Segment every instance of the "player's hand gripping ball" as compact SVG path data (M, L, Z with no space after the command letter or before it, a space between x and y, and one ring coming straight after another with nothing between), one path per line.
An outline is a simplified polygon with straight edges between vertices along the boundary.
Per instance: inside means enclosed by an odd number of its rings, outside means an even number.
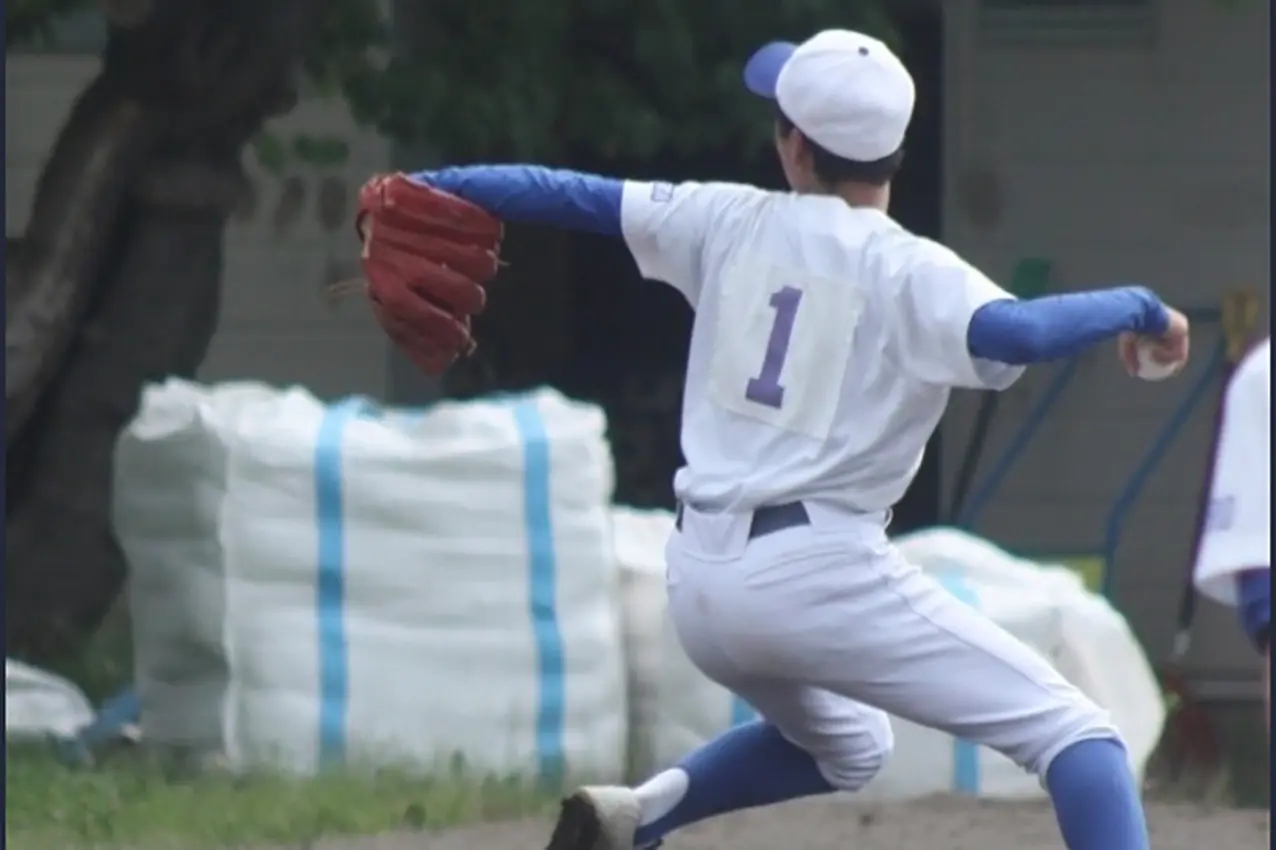
M1185 315L1171 308L1167 308L1169 319L1166 331L1158 336L1144 336L1131 333L1122 333L1118 339L1119 356L1128 374L1146 381L1158 381L1167 379L1179 373L1187 362L1190 349L1190 325Z
M402 173L374 176L360 190L355 226L362 242L361 260L369 299L376 319L387 334L424 373L438 375L459 358L474 353L471 319L483 311L487 299L484 285L497 274L503 227L499 220L468 201L415 182Z

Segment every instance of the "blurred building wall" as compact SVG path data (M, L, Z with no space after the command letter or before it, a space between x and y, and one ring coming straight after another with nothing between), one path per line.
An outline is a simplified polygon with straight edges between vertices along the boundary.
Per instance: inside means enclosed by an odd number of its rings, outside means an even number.
M1217 306L1227 290L1244 286L1261 292L1264 317L1270 293L1269 3L1073 1L1065 12L999 0L945 0L947 59L945 239L995 279L1006 280L1019 259L1035 257L1052 261L1060 290L1133 282L1149 284L1173 303L1189 307ZM1083 359L1074 382L977 525L980 532L1008 546L1039 552L1098 547L1114 499L1187 389L1187 381L1137 385L1125 377L1106 348ZM1153 655L1168 650L1210 444L1215 395L1196 411L1130 516L1117 563L1115 595ZM1229 615L1209 605L1199 616L1192 666L1226 678L1252 679L1254 668ZM1000 454L1053 371L1047 366L1033 371L1007 394L990 436L984 469ZM945 427L944 486L951 488L978 401L967 394L956 400ZM1199 327L1193 340L1199 369L1216 337L1218 327Z

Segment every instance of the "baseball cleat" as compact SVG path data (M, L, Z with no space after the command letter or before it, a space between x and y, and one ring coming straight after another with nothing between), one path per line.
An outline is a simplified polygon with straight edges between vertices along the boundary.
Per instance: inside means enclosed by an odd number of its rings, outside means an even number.
M636 795L632 789L616 786L587 786L576 791L562 801L559 817L549 841L546 850L635 850L634 837L638 826L640 811Z

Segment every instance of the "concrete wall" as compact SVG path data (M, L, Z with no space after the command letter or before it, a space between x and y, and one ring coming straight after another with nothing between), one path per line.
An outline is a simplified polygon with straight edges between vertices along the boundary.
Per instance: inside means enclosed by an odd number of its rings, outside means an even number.
M946 240L996 279L1004 280L1021 257L1051 259L1063 290L1126 282L1144 282L1178 305L1217 306L1226 290L1244 286L1261 291L1265 316L1269 284L1269 6L1261 1L1232 12L1215 3L1158 2L1128 27L1094 25L1070 35L995 30L975 0L947 0L947 101ZM1130 382L1106 349L1085 358L1071 387L980 522L978 530L1005 544L1030 550L1097 547L1113 500L1184 393L1191 378L1155 385ZM1155 658L1169 647L1175 604L1191 547L1195 513L1211 437L1214 398L1197 410L1131 516L1117 563L1116 596ZM1248 678L1254 669L1229 616L1210 607L1200 616L1192 662L1197 667ZM1042 367L1008 393L985 457L996 457L1052 372ZM945 481L950 488L978 399L959 397L946 424ZM1218 329L1201 326L1194 337L1199 369Z
M326 398L351 394L384 395L387 382L387 343L358 297L332 307L324 297L325 284L356 274L357 249L348 225L355 192L369 173L389 166L389 146L375 135L357 131L341 103L305 101L287 118L273 123L270 129L286 139L295 133L339 135L350 143L351 157L343 169L326 176L328 192L341 222L329 230L317 214L325 176L299 171L282 179L262 173L251 154L245 158L256 188L254 205L236 217L226 233L226 268L220 328L200 376L208 381L253 378L281 384L300 383ZM40 168L74 98L99 67L95 57L87 54L9 53L6 58L6 209L8 233L19 234L24 226ZM300 189L299 204L285 202Z

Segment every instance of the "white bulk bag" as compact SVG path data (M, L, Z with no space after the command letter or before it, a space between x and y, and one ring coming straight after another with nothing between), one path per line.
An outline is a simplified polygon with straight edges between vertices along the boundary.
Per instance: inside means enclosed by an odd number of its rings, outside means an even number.
M601 410L544 390L516 398L436 405L425 412L386 411L356 400L327 407L299 387L281 391L253 383L209 387L175 380L146 389L139 413L117 443L114 527L130 565L130 597L143 732L149 742L216 754L235 769L264 764L309 774L328 762L439 768L461 761L476 774L570 774L615 779L623 770L626 723L617 590L607 511L613 481Z
M95 713L87 698L81 690L67 679L15 660L5 659L5 729L7 742L72 738L93 721Z
M1159 702L1148 705L1144 692L1148 683L1156 686L1145 661L1132 664L1130 654L1143 659L1124 621L1069 573L1016 561L978 538L956 538L946 529L909 536L898 541L911 560L941 581L949 590L1047 657L1072 681L1111 711L1130 744L1132 762L1141 770L1159 733L1163 717ZM697 672L678 645L667 616L664 583L664 546L673 525L672 514L616 508L612 513L622 574L631 710L631 765L640 776L675 762L695 747L753 714L738 699ZM1000 754L894 717L895 749L883 771L854 799L864 801L908 800L936 793L955 793L997 799L1042 797L1040 782ZM1113 687L1123 676L1132 679L1131 697ZM1110 644L1114 664L1090 648ZM1098 637L1085 633L1092 623Z
M616 554L622 573L622 601L629 700L629 774L636 781L672 764L717 733L756 716L751 707L701 674L682 650L668 613L665 579L665 545L674 527L674 514L659 510L641 510L618 506L611 509Z
M1132 767L1140 778L1162 734L1166 713L1158 678L1128 622L1105 598L1087 589L1081 576L1064 565L1042 564L1019 558L970 533L950 528L935 528L904 536L895 542L906 558L933 575L961 575L974 596L973 603L986 610L999 595L1012 605L1042 608L1042 627L1047 616L1052 636L1029 639L1011 627L1012 631L1051 660L1057 669L1073 684L1108 712L1127 745ZM993 619L1005 626L1004 619L993 613Z

